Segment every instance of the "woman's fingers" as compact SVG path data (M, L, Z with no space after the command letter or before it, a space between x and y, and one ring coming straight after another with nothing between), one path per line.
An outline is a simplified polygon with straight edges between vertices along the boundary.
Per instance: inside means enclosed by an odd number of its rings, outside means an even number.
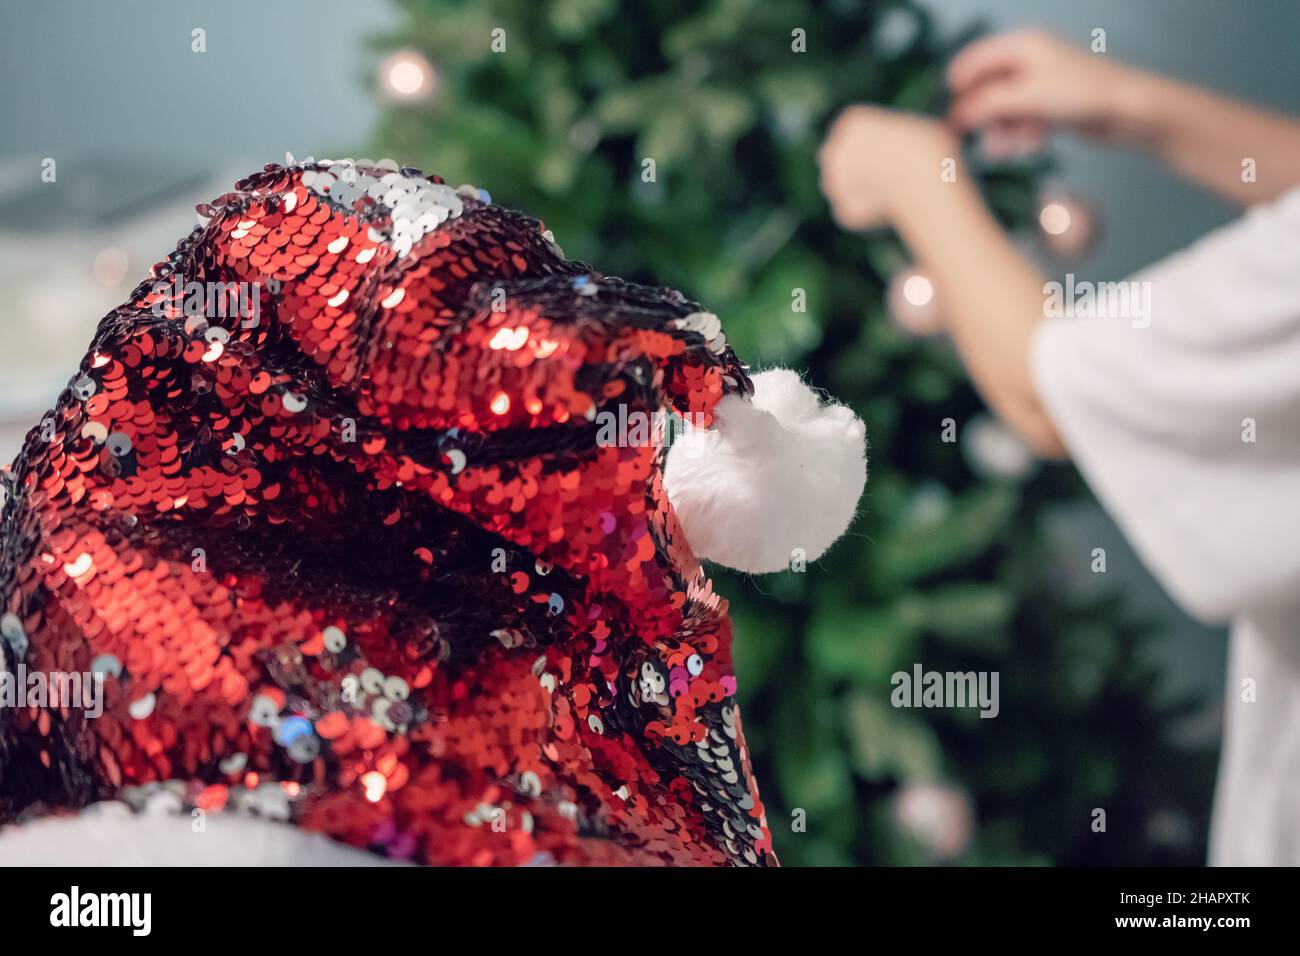
M1105 135L1106 125L1116 108L1116 90L1123 85L1123 69L1108 56L1085 52L1039 31L1024 31L976 41L958 53L949 64L948 79L954 96L949 111L949 123L957 132L988 131L991 127L1037 125L1041 137L1052 127L1065 126L1087 135Z
M949 121L958 130L963 132L999 124L1014 124L1026 122L1042 122L1048 118L1042 116L1038 97L1031 85L1018 78L1013 77L980 83L957 97L950 106Z
M1023 64L1028 57L1033 35L1023 31L1017 31L984 38L971 42L956 54L949 63L946 73L948 85L955 94L961 94L977 84L1013 72Z

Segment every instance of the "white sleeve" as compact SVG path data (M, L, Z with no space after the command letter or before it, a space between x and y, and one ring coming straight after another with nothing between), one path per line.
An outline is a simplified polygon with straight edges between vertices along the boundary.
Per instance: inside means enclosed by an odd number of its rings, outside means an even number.
M1137 274L1125 284L1098 285L1099 316L1050 318L1039 325L1033 352L1033 375L1040 398L1086 480L1164 586L1187 611L1204 620L1223 620L1246 608L1294 604L1300 597L1300 190L1296 190ZM1092 308L1077 292L1060 298L1085 314Z

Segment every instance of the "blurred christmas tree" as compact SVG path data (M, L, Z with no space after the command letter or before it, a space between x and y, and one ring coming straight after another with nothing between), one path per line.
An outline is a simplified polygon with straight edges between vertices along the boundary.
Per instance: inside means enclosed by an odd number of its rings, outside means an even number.
M719 589L731 598L745 724L778 850L785 863L1201 863L1214 755L1190 754L1168 742L1168 726L1181 712L1162 706L1139 650L1152 629L1134 624L1115 600L1081 601L1044 572L1054 561L1038 529L1045 504L1086 493L1068 469L1031 470L989 448L990 425L952 350L941 340L912 338L886 316L886 280L907 263L893 238L846 235L831 222L817 186L815 152L828 120L857 99L933 112L943 96L942 68L956 44L937 38L927 16L911 2L776 0L400 0L406 22L376 45L392 53L379 72L393 105L383 116L374 146L380 154L491 190L496 201L543 218L570 256L591 261L604 273L677 287L718 313L738 354L753 365L791 365L856 409L869 426L872 477L853 534L809 570L747 580L719 573ZM891 676L921 662L927 670L998 672L1001 714L986 721L975 710L899 709L890 706ZM1008 226L1030 221L1036 212L1035 176L1023 169L985 175L987 198ZM1080 544L1066 564L1087 575L1091 547ZM944 419L953 419L961 440L944 441ZM1106 833L1094 833L1095 809L1105 810Z

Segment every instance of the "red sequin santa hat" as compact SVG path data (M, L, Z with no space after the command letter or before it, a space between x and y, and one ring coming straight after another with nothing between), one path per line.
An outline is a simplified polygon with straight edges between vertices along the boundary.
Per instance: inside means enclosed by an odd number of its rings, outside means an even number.
M865 476L863 425L844 408L824 405L789 371L747 376L713 317L675 291L631 285L565 259L539 222L493 205L484 193L386 163L340 161L269 166L200 211L202 223L100 327L78 373L25 445L9 475L0 564L5 671L85 677L82 692L0 707L0 820L21 820L115 799L137 807L164 791L183 809L261 814L393 857L440 864L599 863L773 863L772 845L741 731L726 604L713 590L700 558L764 572L822 553L851 520ZM693 423L666 458L660 441L601 429L634 414L660 422L668 410Z

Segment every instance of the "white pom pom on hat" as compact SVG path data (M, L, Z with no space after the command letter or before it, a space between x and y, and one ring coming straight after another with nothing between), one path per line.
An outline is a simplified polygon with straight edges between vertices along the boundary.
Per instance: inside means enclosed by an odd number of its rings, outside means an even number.
M816 560L844 533L854 517L866 479L866 426L845 405L826 403L790 369L774 369L753 375L753 398L725 395L716 406L713 429L688 429L670 446L663 481L691 549L700 558L753 574L786 570L800 551L807 560Z

